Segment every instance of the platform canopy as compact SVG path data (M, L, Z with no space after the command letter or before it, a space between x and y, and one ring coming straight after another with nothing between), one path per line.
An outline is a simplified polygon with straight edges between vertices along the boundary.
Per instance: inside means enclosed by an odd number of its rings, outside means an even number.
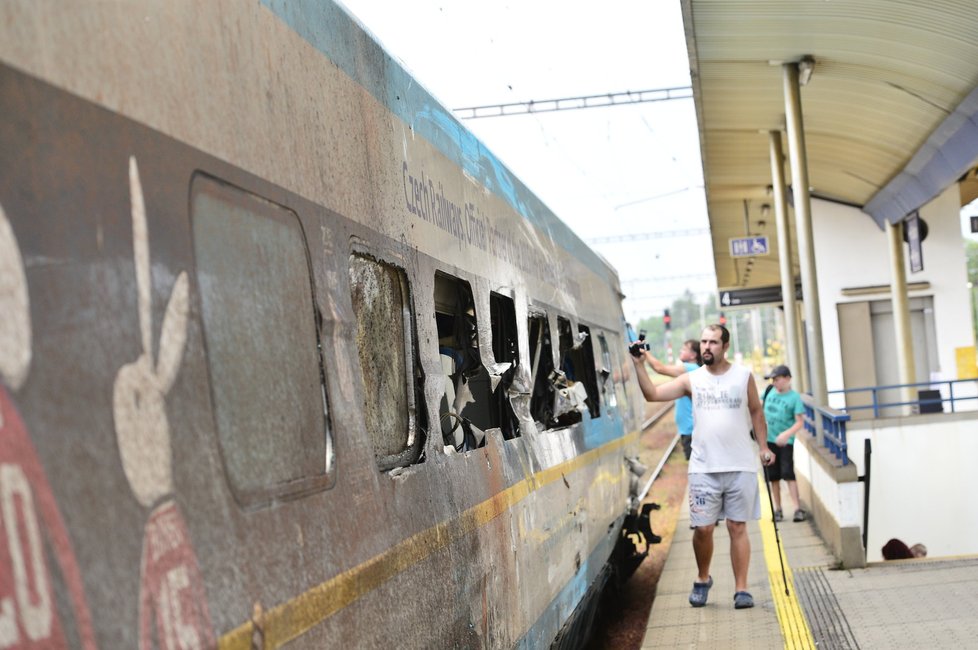
M682 0L685 28L699 128L718 287L729 289L780 285L773 199L768 193L771 177L768 131L786 128L782 65L811 55L815 62L811 80L800 89L812 196L854 205L879 225L902 219L973 169L978 151L978 14L971 0ZM749 257L732 257L730 239L767 235L771 253Z

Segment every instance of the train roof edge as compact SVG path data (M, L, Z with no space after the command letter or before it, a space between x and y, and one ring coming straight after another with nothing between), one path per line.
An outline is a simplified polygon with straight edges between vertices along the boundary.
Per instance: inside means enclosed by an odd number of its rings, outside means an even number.
M385 50L376 37L342 3L311 0L261 0L261 4L274 14L291 29L332 62L415 132L428 141L461 169L509 205L526 220L549 235L555 243L561 246L620 291L617 270L583 241L551 210L440 102ZM381 64L377 69L357 64L356 55L367 47L369 58ZM358 36L362 36L362 42L354 43Z

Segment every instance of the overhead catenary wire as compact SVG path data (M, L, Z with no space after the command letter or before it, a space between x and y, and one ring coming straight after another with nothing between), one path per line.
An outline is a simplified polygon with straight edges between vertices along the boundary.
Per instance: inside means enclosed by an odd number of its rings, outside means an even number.
M686 274L667 276L657 276L638 278L633 278L621 280L621 284L625 286L638 284L657 283L668 281L698 279L715 279L715 273L697 273L695 274Z
M695 228L693 229L687 229L664 231L641 233L633 233L594 238L589 238L584 241L590 245L629 242L654 239L693 236L697 236L711 233L710 228Z
M452 111L461 119L470 119L539 113L596 108L692 98L692 86L675 87L635 91L609 92L603 94L508 103L456 108Z

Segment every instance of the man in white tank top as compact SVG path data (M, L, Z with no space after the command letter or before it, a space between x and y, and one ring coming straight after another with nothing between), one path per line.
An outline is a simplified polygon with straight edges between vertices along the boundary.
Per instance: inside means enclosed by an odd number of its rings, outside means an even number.
M760 519L760 503L757 476L759 451L761 464L770 465L775 459L768 447L763 407L749 369L731 364L726 358L730 334L723 325L709 325L702 331L700 348L703 366L659 386L653 384L645 368L646 352L634 345L630 349L641 389L647 401L668 401L687 396L692 398L694 426L691 456L689 460L689 500L691 525L694 529L693 546L699 572L688 601L695 607L705 606L711 585L710 566L713 554L713 533L719 518L726 518L735 584L734 604L737 609L753 607L753 598L746 588L751 547L746 527L747 519ZM758 443L750 437L752 426Z

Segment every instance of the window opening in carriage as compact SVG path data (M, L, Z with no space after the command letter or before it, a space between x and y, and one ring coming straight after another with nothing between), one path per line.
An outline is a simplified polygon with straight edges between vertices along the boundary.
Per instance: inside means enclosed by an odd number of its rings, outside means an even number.
M598 372L599 375L598 380L601 387L602 398L604 402L609 410L617 408L617 404L616 385L621 382L620 370L615 365L612 360L606 337L604 333L600 333L598 336L599 345L601 353L602 366Z
M629 405L629 396L632 374L633 364L630 358L624 356L625 345L619 337L614 334L610 334L611 344L610 348L612 359L616 369L615 377L620 380L616 382L616 388L618 400L618 404L622 413L630 414Z
M490 292L490 312L492 335L492 345L494 357L497 364L509 364L508 368L499 368L499 382L493 394L493 406L496 411L496 419L505 439L510 439L520 435L519 423L509 399L509 389L512 385L519 361L519 351L517 322L514 302L512 298L495 292Z
M584 384L587 396L587 405L592 418L597 418L600 414L601 395L598 371L593 350L593 341L589 326L578 325L578 335L567 355L577 368L577 379Z
M541 424L543 429L553 427L554 399L554 387L551 381L554 369L551 334L547 313L531 313L528 318L529 342L529 347L531 362L531 383L532 387L531 406L531 415L534 421Z
M420 372L416 360L408 280L402 269L364 254L354 253L350 258L349 274L352 305L356 316L355 333L361 370L362 408L366 427L378 465L382 471L420 461L424 441L417 420L417 390Z
M439 352L445 389L439 404L439 417L445 446L451 445L458 451L466 451L484 446L486 441L485 430L499 426L498 410L493 407L490 375L481 361L475 305L469 282L438 272L435 277L434 296Z
M321 315L316 306L308 249L300 221L293 211L243 190L198 174L191 185L191 213L196 273L218 443L231 489L241 505L253 505L329 487L333 453L328 425L326 389L320 342Z
M570 321L566 318L557 316L558 332L559 367L552 381L556 390L556 397L554 410L558 426L566 426L580 421L583 411L590 411L592 417L597 417L599 412L598 401L598 389L589 332L579 329L578 335L574 335Z

